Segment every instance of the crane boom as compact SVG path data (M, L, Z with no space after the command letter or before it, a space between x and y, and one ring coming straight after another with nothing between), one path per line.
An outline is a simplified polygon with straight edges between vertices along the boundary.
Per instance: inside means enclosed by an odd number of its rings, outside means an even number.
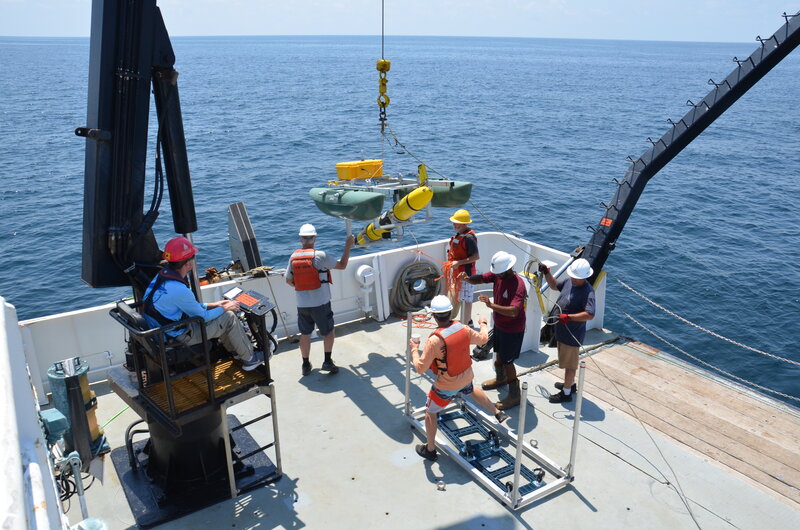
M593 234L583 251L582 257L588 260L594 270L595 277L599 274L632 212L648 181L765 75L800 44L800 12L794 15L784 15L785 23L768 39L757 38L760 44L746 60L734 59L738 66L720 83L709 80L713 87L707 95L697 104L690 102L691 109L677 122L671 122L671 128L658 140L652 143L652 147L631 163L598 225L593 228Z

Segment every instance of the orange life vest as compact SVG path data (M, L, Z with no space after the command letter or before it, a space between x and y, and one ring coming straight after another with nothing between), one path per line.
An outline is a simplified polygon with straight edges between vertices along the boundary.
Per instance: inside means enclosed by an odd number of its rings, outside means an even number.
M468 331L464 325L457 321L452 321L451 325L445 328L437 328L433 334L439 337L444 343L444 354L443 359L435 358L434 363L430 368L434 373L445 372L451 376L456 376L464 372L471 366L472 362L470 355L470 341Z
M293 252L290 259L294 281L294 288L298 291L311 290L320 288L323 283L332 283L330 270L318 270L314 265L315 249L298 249Z
M463 233L458 233L451 237L448 252L448 261L456 261L469 257L466 244L466 236L470 234L474 235L475 234L474 230L470 229ZM466 270L467 265L462 265L457 272L467 271Z

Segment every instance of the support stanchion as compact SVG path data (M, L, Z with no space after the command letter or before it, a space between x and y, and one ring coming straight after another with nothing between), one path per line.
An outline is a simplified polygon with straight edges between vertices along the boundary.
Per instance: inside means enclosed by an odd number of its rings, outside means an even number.
M570 457L569 463L566 469L568 475L570 479L574 479L574 465L576 453L579 430L582 401L586 365L586 361L581 361L579 366L578 375L577 397L573 427Z
M404 413L407 417L411 415L410 398L410 389L411 367L411 351L410 342L412 333L413 319L413 313L409 311L407 314L407 326L406 349L406 371L405 394L405 400Z
M519 486L523 448L523 440L525 421L525 414L527 406L527 392L528 386L527 382L522 382L521 387L521 394L519 418L518 426L516 436L516 453L514 467L514 473L511 508L516 508L520 498L519 491Z

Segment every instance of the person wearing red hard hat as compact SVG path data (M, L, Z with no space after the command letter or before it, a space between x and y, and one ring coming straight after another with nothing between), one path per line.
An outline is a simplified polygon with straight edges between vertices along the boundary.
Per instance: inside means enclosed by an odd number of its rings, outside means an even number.
M193 262L199 250L186 237L175 237L165 244L163 256L167 263L152 280L145 292L143 303L145 311L144 318L154 328L173 323L189 317L202 316L205 320L207 339L218 338L225 349L232 353L242 364L244 371L251 371L264 361L264 354L259 351L253 351L253 346L239 322L234 312L239 310L239 302L230 300L199 304L186 279L187 274L193 269ZM200 325L196 322L185 328L165 332L172 337L184 341L188 345L199 344L202 340Z
M579 361L579 349L585 337L586 329L586 322L594 318L595 308L595 291L587 279L592 276L594 271L586 259L581 258L572 262L567 269L568 278L555 279L546 265L540 263L539 268L551 289L559 291L559 297L556 303L560 309L559 320L555 325L555 336L557 343L559 367L565 370L564 383L558 382L554 385L560 391L549 396L550 403L572 402L572 394L576 391L575 378Z

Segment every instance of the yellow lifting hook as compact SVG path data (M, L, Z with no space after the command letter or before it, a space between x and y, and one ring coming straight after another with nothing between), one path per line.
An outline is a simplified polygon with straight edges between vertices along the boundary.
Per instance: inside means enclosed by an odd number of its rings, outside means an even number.
M387 79L386 75L390 68L390 61L383 59L379 59L376 64L376 68L379 72L379 95L377 99L379 107L379 120L381 123L381 129L383 130L386 120L386 107L390 104L390 99L386 93L387 87Z

